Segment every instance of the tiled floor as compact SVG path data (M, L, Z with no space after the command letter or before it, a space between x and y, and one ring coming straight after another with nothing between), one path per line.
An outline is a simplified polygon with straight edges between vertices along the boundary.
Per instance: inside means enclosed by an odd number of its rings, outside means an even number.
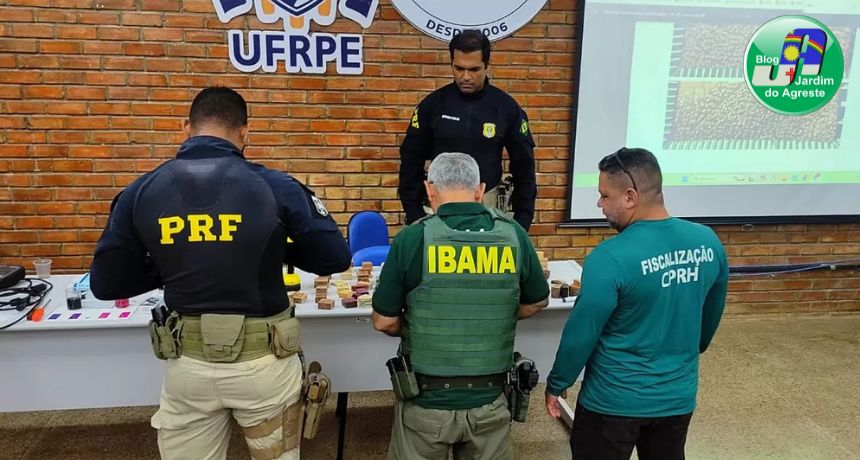
M762 459L860 459L860 316L729 319L724 322L712 348L702 359L699 405L690 430L687 451L689 459L757 460ZM147 423L155 407L0 414L0 459L155 459L159 457L154 432ZM390 428L392 395L388 392L351 394L346 441L346 459L385 459ZM544 413L541 387L533 400L527 424L514 424L514 439L518 459L551 460L569 458L566 429ZM333 459L337 445L334 402L331 398L324 426L315 440L303 444L302 457L309 459ZM234 430L229 458L248 459L238 431Z

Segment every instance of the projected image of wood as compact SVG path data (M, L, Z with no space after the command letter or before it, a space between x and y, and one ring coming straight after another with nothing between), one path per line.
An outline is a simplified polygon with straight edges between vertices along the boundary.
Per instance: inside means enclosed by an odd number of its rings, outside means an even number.
M672 56L672 75L678 77L729 78L743 78L744 53L751 38L760 24L728 24L678 23L675 31ZM851 29L846 27L832 27L831 30L843 48L843 53L846 60L846 68L850 68L852 33Z
M692 76L701 77L742 77L742 65L744 61L744 53L748 42L756 30L756 25L721 24L703 24L691 23L684 25L680 25L676 30L673 51L674 75L688 77Z
M806 116L783 116L769 110L753 99L744 82L682 81L670 83L664 144L665 149L787 149L838 148L841 131L841 103L844 96L843 90L820 110Z
M806 116L785 116L772 112L755 100L744 82L745 53L748 42L760 25L756 22L743 24L735 23L737 18L724 18L721 24L719 19L711 18L712 22L677 22L674 34L663 148L683 150L706 149L839 149L846 92L846 86L824 107ZM853 28L834 25L831 30L841 44L846 68L850 68L855 38Z

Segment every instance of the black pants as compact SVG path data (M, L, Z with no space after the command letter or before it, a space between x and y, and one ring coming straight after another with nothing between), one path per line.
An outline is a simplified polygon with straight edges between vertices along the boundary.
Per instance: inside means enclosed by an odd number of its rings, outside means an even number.
M639 460L682 460L686 457L684 449L688 428L692 414L655 418L637 418L613 416L592 412L577 404L572 428L571 447L573 460L629 460L635 446Z

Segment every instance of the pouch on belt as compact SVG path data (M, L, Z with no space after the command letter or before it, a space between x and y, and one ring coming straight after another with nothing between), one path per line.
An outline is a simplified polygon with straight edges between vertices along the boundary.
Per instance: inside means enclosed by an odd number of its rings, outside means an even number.
M271 349L277 358L286 358L300 351L300 327L298 319L293 317L281 319L270 324Z
M244 323L245 317L241 315L215 314L202 314L200 318L200 328L203 345L202 346L203 355L208 362L235 362L241 352L244 342Z

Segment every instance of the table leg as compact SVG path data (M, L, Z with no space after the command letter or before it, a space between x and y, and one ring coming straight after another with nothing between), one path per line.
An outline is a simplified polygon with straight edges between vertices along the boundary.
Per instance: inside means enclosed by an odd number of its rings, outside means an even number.
M338 396L335 415L339 418L337 460L343 460L344 444L347 419L348 396L348 392L340 392Z

